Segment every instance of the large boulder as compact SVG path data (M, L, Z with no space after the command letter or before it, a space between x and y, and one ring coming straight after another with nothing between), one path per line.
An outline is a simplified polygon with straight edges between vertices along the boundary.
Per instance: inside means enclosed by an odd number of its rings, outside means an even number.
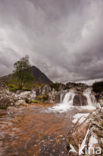
M28 101L35 100L36 94L37 93L33 90L31 91L27 91L19 92L19 91L13 94L13 99L14 97L15 101L22 100Z
M26 103L30 103L33 99L34 101L36 97L36 91L35 90L29 91L18 91L15 93L9 91L8 89L4 88L0 88L0 108L6 109L8 106L19 106Z
M78 94L74 96L73 103L74 106L83 106L88 105L87 100L87 99L84 95L80 94Z
M13 100L11 95L10 97L8 90L5 88L0 87L0 109L6 109L8 106L13 105Z
M103 109L99 110L95 110L97 111L91 114L87 115L87 117L83 116L80 116L76 122L75 121L74 126L71 131L70 130L66 139L67 144L67 148L69 156L74 156L74 155L78 156L89 155L87 156L94 155L92 156L102 155L103 153Z
M19 100L15 102L15 106L25 105L25 103L26 105L25 100Z
M10 107L11 103L10 99L6 96L1 96L0 94L0 109L6 109L9 105Z

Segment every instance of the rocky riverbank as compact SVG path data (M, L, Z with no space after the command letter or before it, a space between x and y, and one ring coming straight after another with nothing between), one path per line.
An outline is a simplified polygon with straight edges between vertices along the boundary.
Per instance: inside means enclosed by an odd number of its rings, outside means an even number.
M58 92L53 89L51 91L51 88L46 86L42 87L44 88L37 88L30 91L21 91L11 92L7 89L9 88L1 88L0 91L0 108L4 108L4 109L8 107L9 106L17 106L33 103L54 103L59 102L59 92Z
M75 94L74 98L73 103L74 106L78 106L87 105L87 99L85 95L83 95L84 89L85 91L88 87L90 90L92 90L91 88L84 85L82 85L70 83L71 84L64 85L58 84L60 85L45 85L40 87L36 87L34 88L30 91L20 91L20 90L13 92L9 91L7 87L2 85L0 88L0 108L7 108L9 106L17 106L24 105L32 103L49 103L53 104L54 103L58 103L62 102L64 97L66 94L67 93L71 91L69 90L74 90ZM92 91L90 92L92 92L91 94L95 95L96 94ZM91 100L93 100L92 98Z
M97 110L91 110L87 109L87 108L93 104L95 107L95 101L97 105L97 103L95 98L95 94L90 87L78 89L78 87L67 89L62 89L58 91L50 86L46 85L40 88L36 88L31 91L24 91L10 92L6 87L2 87L0 91L0 104L2 109L8 107L7 111L0 111L1 116L0 117L0 126L1 138L0 143L1 143L0 147L2 152L1 156L3 156L7 154L11 156L12 155L27 155L34 156L36 153L36 156L44 155L45 156L56 156L58 155L63 156L72 155L70 156L86 155L90 152L95 152L91 154L97 156L96 152L103 152L102 150L100 151L97 148L103 149L103 111L102 107L103 103L102 93L99 97L98 102L98 106ZM71 104L74 105L72 109L70 108ZM53 108L50 104L53 103ZM61 104L54 104L59 102ZM32 103L38 103L33 105ZM13 105L15 107L9 107ZM85 109L82 109L82 105ZM46 103L49 103L47 106Z
M97 155L102 156L103 154L103 109L102 107L91 113L86 114L80 113L76 114L73 121L74 125L71 130L69 128L69 131L66 142L67 142L67 146L68 154L70 156L80 156L78 155L84 156L82 155L88 156L86 155L99 156Z
M51 104L46 105L42 104L32 104L34 105L30 105L27 107L23 106L16 108L18 107L8 107L8 108L5 112L3 109L0 113L1 114L0 119L0 146L1 156L5 156L6 155L11 156L15 155L19 156L43 156L41 155L48 156L74 156L83 155L87 156L87 150L89 146L94 148L95 152L99 152L99 148L103 149L103 110L101 107L96 110L82 109L81 107L69 109L65 112L61 113L60 111L56 112L52 111L52 106L49 105ZM80 153L78 153L79 143L80 145ZM73 149L75 149L75 153L74 151L72 152ZM94 152L94 156L98 156L95 154ZM48 110L51 108L51 111ZM101 153L100 156L102 156Z

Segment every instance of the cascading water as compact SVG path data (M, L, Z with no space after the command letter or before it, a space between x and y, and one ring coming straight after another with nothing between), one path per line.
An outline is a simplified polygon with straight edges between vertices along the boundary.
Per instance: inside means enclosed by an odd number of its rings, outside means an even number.
M82 109L92 109L90 110L96 109L97 103L95 96L93 95L90 88L89 88L85 90L84 90L83 94L87 99L87 101L88 105L86 106L73 106L73 101L76 94L74 90L70 90L69 92L65 94L64 98L63 99L63 94L61 93L60 99L60 103L56 105L51 108L49 108L50 111L59 112L61 113L64 112L68 111L69 109L75 107L73 108Z
M75 94L76 93L72 90L69 91L69 92L65 94L64 98L61 103L56 105L57 106L52 107L51 110L57 112L65 112L69 109L71 109L69 108L73 106L73 101ZM63 98L63 95L62 96Z
M95 97L92 93L91 89L86 89L83 93L83 95L87 98L88 106L91 106L96 107L97 106L97 102Z
M70 106L73 105L73 99L75 95L74 91L71 91L65 95L62 103L65 104L69 104Z
M62 103L63 99L64 93L61 93L60 96L60 103Z

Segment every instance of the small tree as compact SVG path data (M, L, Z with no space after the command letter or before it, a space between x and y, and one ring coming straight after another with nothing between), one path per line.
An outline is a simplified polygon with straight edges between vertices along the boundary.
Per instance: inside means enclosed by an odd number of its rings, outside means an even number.
M23 90L23 89L27 89L27 90L31 88L33 83L34 78L31 73L30 69L31 65L29 63L29 58L30 57L26 56L20 59L20 60L15 63L14 62L14 67L15 69L11 78L10 79L8 84L9 84L10 87L13 83L14 84L16 85L16 89Z

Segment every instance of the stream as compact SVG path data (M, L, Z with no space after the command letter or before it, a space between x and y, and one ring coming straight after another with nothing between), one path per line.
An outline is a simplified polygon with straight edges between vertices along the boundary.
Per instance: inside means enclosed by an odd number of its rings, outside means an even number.
M59 104L54 105L48 104L35 104L29 105L26 107L22 106L17 108L15 107L9 107L7 111L0 110L0 156L53 156L67 156L66 141L66 137L69 131L72 129L73 125L73 116L78 113L88 113L90 110L80 108L72 107L70 108L74 96L75 95L70 93L70 94L65 95L63 102ZM69 100L69 105L68 103Z
M63 156L67 154L66 147L65 137L66 137L69 128L72 127L72 119L73 115L78 111L76 109L74 112L74 110L63 113L56 113L50 112L48 113L44 111L50 106L37 105L35 104L30 106L17 108L10 107L8 111L0 117L0 156L7 156L5 155L12 156L59 156Z

